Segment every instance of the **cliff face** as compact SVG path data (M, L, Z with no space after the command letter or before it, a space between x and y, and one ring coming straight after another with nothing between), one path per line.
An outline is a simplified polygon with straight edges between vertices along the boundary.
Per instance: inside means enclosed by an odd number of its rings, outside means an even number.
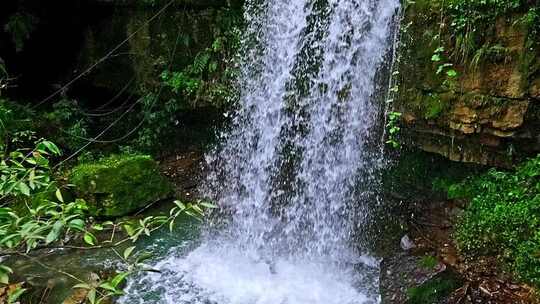
M214 1L209 6L199 3L193 6L190 1L180 1L161 10L165 5L157 4L163 1L92 0L113 7L113 15L89 26L85 32L76 71L81 72L98 63L107 53L116 48L115 52L107 58L104 64L99 64L85 77L84 84L90 87L100 88L115 92L124 91L126 84L130 84L125 92L140 95L157 89L163 82L160 74L165 71L180 71L192 63L200 52L214 47L213 43L218 39L224 44L228 43L225 32L238 25L241 19L241 9L227 1ZM225 68L225 58L219 58L217 72ZM153 3L152 5L140 5L144 2Z
M231 7L240 8L244 0L174 0L171 4L180 7L187 8L185 7L205 8L216 7L214 8ZM170 0L89 0L95 3L110 5L115 6L128 6L132 7L149 6L161 6L169 4Z
M419 1L405 8L401 32L401 44L397 63L399 90L394 101L394 110L403 114L403 139L406 144L430 152L437 153L455 161L507 167L524 157L540 152L540 57L539 38L532 34L532 29L522 21L524 16L519 14L495 18L491 23L478 25L471 46L467 46L462 37L458 37L449 29L453 21L436 2Z

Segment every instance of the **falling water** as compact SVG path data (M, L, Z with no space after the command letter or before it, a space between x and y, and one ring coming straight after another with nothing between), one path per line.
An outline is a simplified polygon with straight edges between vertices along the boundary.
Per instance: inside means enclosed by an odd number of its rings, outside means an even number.
M240 104L234 115L231 131L225 134L220 148L206 157L211 169L203 191L218 202L230 219L223 228L206 234L200 246L187 255L173 252L154 266L163 272L149 274L130 284L128 290L132 295L122 299L126 303L302 304L353 304L378 302L377 283L377 261L364 254L363 248L353 241L362 231L371 201L376 200L376 183L372 174L381 159L373 145L380 116L377 100L377 74L384 65L391 46L391 37L399 0L247 0L245 6L246 28L243 39L241 74L238 81ZM141 289L159 294L158 300L150 300Z

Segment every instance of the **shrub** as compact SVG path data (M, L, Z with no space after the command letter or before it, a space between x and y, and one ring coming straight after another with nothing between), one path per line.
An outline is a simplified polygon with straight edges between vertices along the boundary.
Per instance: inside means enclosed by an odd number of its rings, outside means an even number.
M449 197L454 198L462 197L470 199L470 203L456 229L455 236L459 249L467 255L496 255L503 264L521 279L530 283L540 286L540 161L540 155L521 165L511 172L504 172L493 169L484 175L468 179L463 183L449 187Z
M75 100L62 99L54 104L52 111L43 114L47 124L43 124L42 128L50 130L44 130L52 135L60 145L72 151L80 148L87 142L84 138L89 136L89 119L83 113L81 108Z
M4 99L0 99L0 150L5 151L12 150L34 144L36 125L34 121L35 114L27 107Z

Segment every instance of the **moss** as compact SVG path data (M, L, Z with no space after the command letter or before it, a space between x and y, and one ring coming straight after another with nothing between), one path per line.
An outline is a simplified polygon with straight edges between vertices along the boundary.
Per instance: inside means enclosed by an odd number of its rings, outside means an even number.
M425 102L423 104L425 109L424 112L424 117L427 119L431 119L439 117L443 111L447 108L447 104L442 100L438 94L430 94L425 98Z
M430 270L434 269L439 263L436 257L430 255L426 255L421 258L419 262L419 266L425 269Z
M70 180L76 187L78 194L87 200L90 206L90 212L96 216L113 217L125 215L137 210L152 202L166 198L172 191L172 186L165 178L161 176L156 162L148 156L142 155L115 155L98 161L79 165L72 170Z
M422 198L446 198L446 193L447 185L463 180L464 178L481 170L478 166L450 161L441 156L429 153L411 149L412 150L403 150L396 163L390 168L383 173L383 181L385 192L398 193L402 198L418 200Z
M408 304L431 304L436 303L450 294L455 290L461 286L461 280L453 272L445 271L417 287L411 288L408 291Z

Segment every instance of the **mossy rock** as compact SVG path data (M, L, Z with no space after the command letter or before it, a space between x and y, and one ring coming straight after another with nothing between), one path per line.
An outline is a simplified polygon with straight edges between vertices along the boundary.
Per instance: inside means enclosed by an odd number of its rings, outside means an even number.
M75 186L78 195L87 200L91 212L94 216L111 217L122 216L131 213L144 207L151 203L165 198L171 194L173 189L171 184L161 175L157 164L151 157L144 155L115 155L96 162L82 164L75 167L71 172L70 180Z
M428 280L419 286L408 289L407 293L408 295L408 299L407 304L429 304L444 303L445 298L449 296L453 292L464 284L458 274L452 271L447 270Z

